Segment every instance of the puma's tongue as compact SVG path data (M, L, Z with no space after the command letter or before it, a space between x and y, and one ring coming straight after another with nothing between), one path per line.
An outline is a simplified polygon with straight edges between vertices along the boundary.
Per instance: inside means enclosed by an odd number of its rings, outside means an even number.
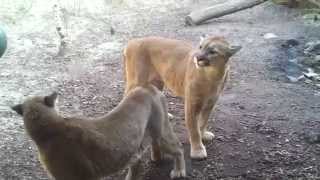
M206 60L198 60L198 65L201 66L208 66L209 64L210 63Z

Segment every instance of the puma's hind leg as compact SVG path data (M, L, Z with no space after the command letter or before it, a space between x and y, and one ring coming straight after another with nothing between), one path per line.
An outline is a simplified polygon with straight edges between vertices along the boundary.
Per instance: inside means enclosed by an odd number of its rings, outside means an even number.
M171 179L177 178L184 177L186 176L186 172L184 154L183 150L182 145L174 132L171 124L168 117L167 106L164 96L161 99L164 109L164 118L162 122L162 130L160 142L160 147L161 151L168 154L172 156L174 160L174 167L170 174Z
M170 176L172 179L176 178L185 177L186 175L185 163L183 150L182 145L179 141L177 137L174 133L171 126L170 125L166 125L162 128L166 128L167 130L166 134L163 135L163 137L161 137L160 146L161 152L166 153L172 156L174 161L174 167L170 174Z
M126 176L125 180L143 180L142 173L143 175L143 166L141 160L138 160L138 161L134 163L134 164L129 167L128 172Z

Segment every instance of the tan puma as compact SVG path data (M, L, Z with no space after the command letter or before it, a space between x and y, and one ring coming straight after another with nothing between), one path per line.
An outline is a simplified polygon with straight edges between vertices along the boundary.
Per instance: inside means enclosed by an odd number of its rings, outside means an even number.
M147 38L136 39L129 41L127 46L124 51L124 59L126 82L126 92L137 86L151 83L161 89L165 86L176 95L184 98L185 102L185 118L190 140L191 148L191 157L195 159L207 158L207 153L202 140L212 140L214 136L211 132L207 131L207 123L209 115L215 104L227 80L229 70L228 59L242 48L239 46L232 46L222 37L208 37L201 40L199 47L192 47L191 43L183 41L158 37L145 37Z
M96 180L125 168L129 166L129 170L125 180L132 180L143 179L141 175L143 168L139 160L140 156L151 143L153 147L152 159L159 159L159 154L163 152L172 155L174 159L174 168L171 172L171 178L177 178L186 176L185 164L183 152L180 142L174 133L167 117L167 109L164 97L158 89L149 85L148 87L138 87L132 90L121 102L118 106L105 116L98 118L89 120L85 118L62 117L55 111L54 106L57 93L45 97L39 96L28 99L22 104L12 107L17 113L23 116L25 127L27 132L38 147L40 160L51 175L57 180Z

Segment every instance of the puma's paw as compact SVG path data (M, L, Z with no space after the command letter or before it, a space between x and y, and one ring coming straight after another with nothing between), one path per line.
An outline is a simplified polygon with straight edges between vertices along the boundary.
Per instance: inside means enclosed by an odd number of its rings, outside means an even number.
M157 153L153 151L151 151L151 161L153 162L157 162L162 160L163 158L163 154L161 152L157 152Z
M205 131L202 135L202 140L205 141L212 141L213 140L215 136L212 132L208 131Z
M156 156L152 155L151 157L151 161L154 162L158 162L162 160L162 157L160 156Z
M130 172L128 172L125 178L125 180L132 180L132 173Z
M184 169L180 169L182 170L172 170L170 174L171 179L182 178L182 177L186 177L186 170Z
M191 152L190 155L192 159L197 159L199 160L204 159L208 156L207 155L206 149L204 145L203 146L202 144L200 149L195 149L191 148Z

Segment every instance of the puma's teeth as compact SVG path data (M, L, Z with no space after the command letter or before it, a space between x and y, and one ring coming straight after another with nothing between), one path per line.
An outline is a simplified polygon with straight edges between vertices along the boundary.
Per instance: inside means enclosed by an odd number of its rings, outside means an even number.
M193 61L197 69L198 67L199 69L198 61L196 57L194 57Z

